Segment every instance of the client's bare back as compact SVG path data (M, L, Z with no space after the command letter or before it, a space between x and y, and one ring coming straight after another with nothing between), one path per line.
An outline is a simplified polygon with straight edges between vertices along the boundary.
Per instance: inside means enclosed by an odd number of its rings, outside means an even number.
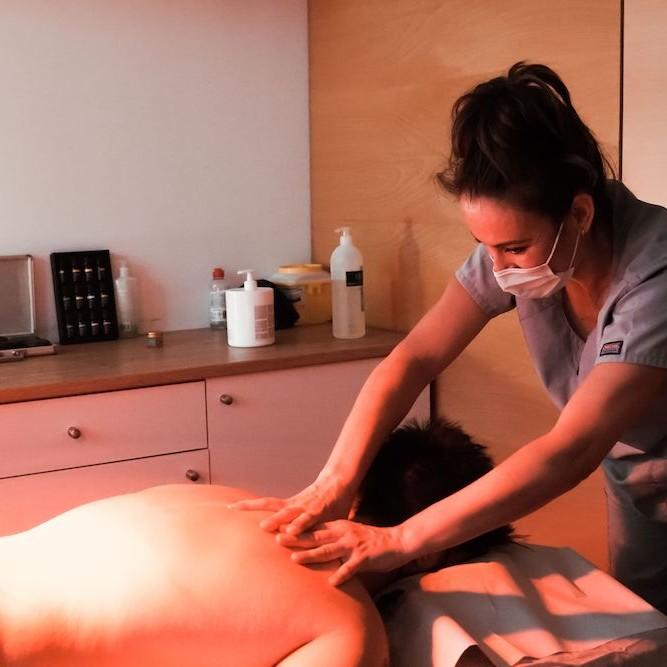
M218 486L168 485L84 505L21 534L0 539L0 664L9 667L76 667L94 664L98 667L129 667L150 664L201 667L224 664L253 667L269 666L372 667L386 664L386 641L380 617L362 586L356 580L339 590L327 584L328 568L306 568L291 561L289 553L257 525L266 513L227 510L227 503L250 495L241 491Z

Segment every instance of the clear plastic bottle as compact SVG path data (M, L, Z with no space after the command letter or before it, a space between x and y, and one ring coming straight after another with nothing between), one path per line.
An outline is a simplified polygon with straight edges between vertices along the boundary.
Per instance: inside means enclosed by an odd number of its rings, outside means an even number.
M225 292L228 287L227 282L224 278L224 270L219 267L213 268L212 279L209 295L209 323L211 328L218 329L227 329L227 316Z
M136 278L130 275L126 261L123 260L120 265L119 277L116 278L115 282L118 312L118 319L119 331L121 338L135 337L138 333L137 303L136 305L137 293Z
M339 245L332 253L330 261L332 292L332 328L334 338L351 339L363 337L366 331L363 291L363 260L361 252L353 245L349 227L342 227L334 231L341 233Z

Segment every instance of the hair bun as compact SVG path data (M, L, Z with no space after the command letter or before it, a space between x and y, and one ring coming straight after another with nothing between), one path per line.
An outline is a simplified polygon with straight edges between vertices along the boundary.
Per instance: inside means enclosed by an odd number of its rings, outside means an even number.
M540 64L529 64L524 61L520 61L511 66L508 72L507 79L510 85L526 86L531 87L539 87L547 94L558 99L560 103L567 107L572 107L570 94L568 89L556 72L547 66Z
M438 175L439 182L450 193L475 197L483 196L510 203L520 209L540 214L557 224L569 210L575 195L580 192L590 193L594 200L597 220L608 220L609 200L605 189L607 172L613 175L613 169L606 159L595 137L573 108L569 91L557 73L548 66L520 61L511 66L506 76L499 76L481 83L457 99L452 108L451 151L447 168Z

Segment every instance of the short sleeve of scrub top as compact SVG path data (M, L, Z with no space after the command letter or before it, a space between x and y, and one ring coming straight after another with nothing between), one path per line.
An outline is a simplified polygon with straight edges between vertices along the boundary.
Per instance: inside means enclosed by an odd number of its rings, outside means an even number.
M655 268L650 276L639 278L620 292L612 307L608 308L603 321L595 363L616 362L624 362L663 368L667 368L667 266Z
M466 290L481 309L491 318L515 308L515 300L513 296L500 288L493 274L492 261L483 245L479 244L463 265L456 271L455 276L458 281Z

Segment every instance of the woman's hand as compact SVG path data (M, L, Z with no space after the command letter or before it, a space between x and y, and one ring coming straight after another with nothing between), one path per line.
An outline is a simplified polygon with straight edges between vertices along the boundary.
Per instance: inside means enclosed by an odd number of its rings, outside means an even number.
M365 571L388 571L398 568L413 559L405 547L401 526L381 528L346 520L338 520L321 524L311 531L298 535L279 533L276 537L277 542L286 547L303 549L292 554L292 559L300 564L329 562L340 559L343 563L329 579L330 583L337 586L345 582L358 572Z
M267 497L240 501L229 506L233 509L274 511L274 514L261 521L260 527L269 532L281 531L293 535L298 535L315 525L323 522L347 517L353 502L354 491L343 484L334 476L320 477L313 483L297 494L287 499Z

